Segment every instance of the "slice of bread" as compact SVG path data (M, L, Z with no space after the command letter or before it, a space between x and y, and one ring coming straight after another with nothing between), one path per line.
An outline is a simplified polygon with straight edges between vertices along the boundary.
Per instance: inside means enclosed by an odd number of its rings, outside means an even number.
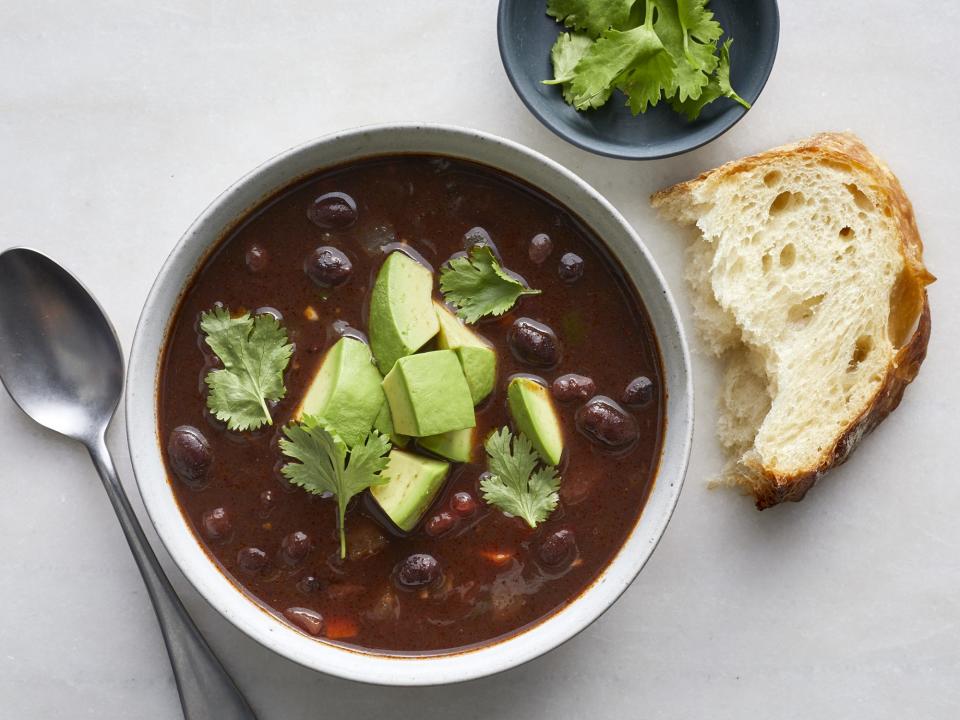
M721 480L752 492L760 509L786 501L798 501L827 470L845 461L862 437L894 410L925 356L930 330L930 313L925 286L935 279L923 266L921 242L910 203L893 173L852 134L827 133L730 163L655 194L651 203L669 218L700 230L689 249L687 278L691 286L697 326L709 350L726 360L718 435L733 457Z

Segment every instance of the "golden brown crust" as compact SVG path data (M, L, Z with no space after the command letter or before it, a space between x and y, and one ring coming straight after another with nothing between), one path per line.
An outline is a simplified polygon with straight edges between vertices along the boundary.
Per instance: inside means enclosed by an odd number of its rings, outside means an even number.
M742 484L754 494L758 510L788 501L799 501L824 473L846 461L861 440L899 405L906 387L916 376L925 357L931 329L931 314L925 286L936 280L925 268L922 258L923 247L912 206L895 175L853 133L823 133L803 141L730 162L693 179L655 193L650 199L654 207L674 210L673 215L680 217L676 209L688 202L699 184L719 181L730 176L788 156L811 155L821 162L832 162L855 169L867 175L871 182L871 189L882 197L881 209L895 222L900 237L904 268L894 287L891 297L891 335L899 349L890 364L882 385L860 415L844 430L816 468L788 475L781 475L760 467L744 468L751 475L742 478Z
M790 476L780 476L765 471L760 482L751 483L751 490L755 496L757 508L761 510L788 501L796 502L802 500L808 490L829 470L845 462L856 448L861 440L898 407L907 386L916 376L925 357L931 329L931 317L926 292L923 292L923 306L917 327L909 342L900 349L892 362L881 387L864 410L841 435L830 451L829 457L815 470Z

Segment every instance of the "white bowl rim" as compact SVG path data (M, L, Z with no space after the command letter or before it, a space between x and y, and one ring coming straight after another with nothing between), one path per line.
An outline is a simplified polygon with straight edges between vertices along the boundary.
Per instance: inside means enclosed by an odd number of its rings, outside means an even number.
M170 556L199 594L239 630L286 658L311 669L354 681L397 686L422 686L459 682L488 676L521 665L557 647L590 625L627 589L655 549L676 506L688 464L693 433L693 389L689 350L677 308L662 274L634 229L604 197L571 171L538 152L505 138L463 127L426 123L394 123L364 126L325 135L282 152L240 178L209 205L182 236L164 262L144 304L131 348L125 405L127 437L138 487L148 514ZM182 515L166 475L157 428L155 402L160 350L172 312L195 269L231 224L220 221L217 235L207 229L226 206L268 176L333 147L399 137L423 149L395 149L393 154L434 153L504 168L483 156L483 152L499 153L527 166L526 170L505 169L568 206L594 230L626 269L627 264L595 225L596 217L584 217L583 206L593 206L604 224L625 235L642 275L655 286L642 288L628 267L628 275L644 301L658 340L668 392L665 431L659 467L642 514L622 547L596 580L568 605L527 628L489 644L441 655L393 655L359 651L319 641L291 628L236 587L207 554ZM391 154L388 149L355 152L352 158L316 163L314 171L364 157ZM538 172L558 183L546 188L526 175ZM266 195L306 174L295 173ZM557 189L563 185L572 195L566 200ZM464 146L459 152L445 145Z

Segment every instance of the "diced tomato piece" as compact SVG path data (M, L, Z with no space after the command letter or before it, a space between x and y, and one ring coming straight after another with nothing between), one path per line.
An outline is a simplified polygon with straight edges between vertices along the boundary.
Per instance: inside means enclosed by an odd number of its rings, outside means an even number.
M510 562L513 558L513 553L497 549L493 549L491 550L481 550L480 555L495 565L502 566Z
M352 638L358 636L359 628L357 622L353 618L347 617L325 617L325 634L327 638L335 640Z

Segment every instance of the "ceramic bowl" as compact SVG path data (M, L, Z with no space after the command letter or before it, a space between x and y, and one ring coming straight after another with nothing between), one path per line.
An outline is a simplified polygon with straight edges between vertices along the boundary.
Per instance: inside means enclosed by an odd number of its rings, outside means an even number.
M553 649L589 625L623 593L651 555L676 505L687 465L692 433L692 391L689 354L674 302L652 257L630 225L607 201L581 179L553 161L516 143L472 130L430 125L391 125L350 130L315 140L280 154L246 175L215 200L183 235L161 269L145 303L133 343L126 395L127 434L138 485L149 516L171 557L200 594L229 621L252 638L290 660L322 672L354 680L387 685L428 685L468 680L509 669ZM520 633L485 646L439 655L399 656L347 649L305 636L261 608L231 582L205 552L182 516L166 474L158 432L156 398L161 350L174 310L193 273L236 220L280 189L323 168L370 156L395 153L437 153L482 163L518 177L543 190L580 216L605 242L624 267L646 305L661 349L668 401L666 431L659 470L644 511L618 555L586 591L562 610Z
M546 0L501 0L498 15L498 38L501 58L510 82L527 108L548 128L559 136L588 151L617 158L640 160L667 157L692 150L718 137L743 118L748 110L731 100L721 98L707 106L696 121L689 121L662 102L642 115L634 116L625 105L625 97L617 91L602 108L585 112L577 111L563 100L560 86L546 86L541 81L553 77L550 51L560 32L567 29L545 14ZM773 67L779 41L779 12L776 0L712 0L708 6L733 42L731 49L731 80L736 91L751 104L756 103Z

